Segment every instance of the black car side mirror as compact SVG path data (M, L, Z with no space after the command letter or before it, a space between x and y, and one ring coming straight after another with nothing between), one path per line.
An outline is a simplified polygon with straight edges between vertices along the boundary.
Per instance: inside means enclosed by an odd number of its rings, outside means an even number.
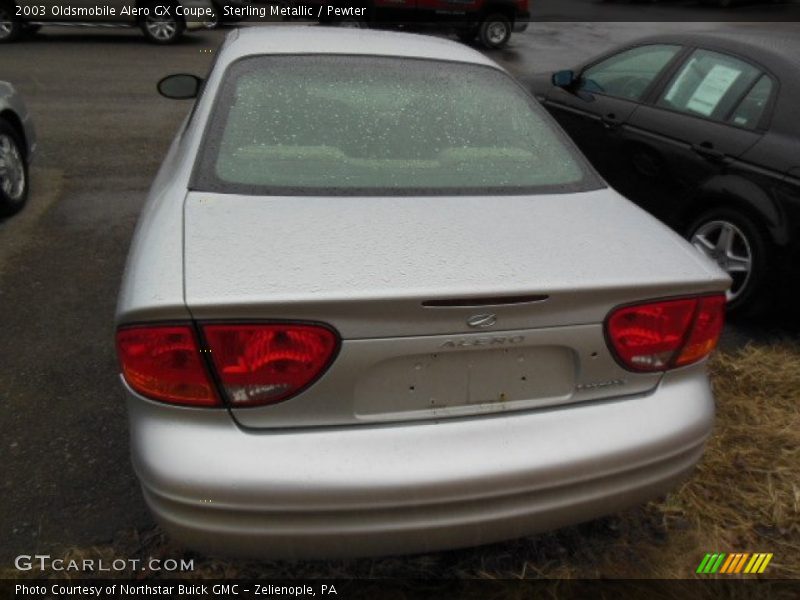
M204 82L203 79L190 74L174 74L163 78L158 82L157 87L159 94L167 98L174 99L191 99L197 97Z
M570 70L562 70L553 74L551 80L553 85L560 88L569 89L575 85L577 81L574 71Z

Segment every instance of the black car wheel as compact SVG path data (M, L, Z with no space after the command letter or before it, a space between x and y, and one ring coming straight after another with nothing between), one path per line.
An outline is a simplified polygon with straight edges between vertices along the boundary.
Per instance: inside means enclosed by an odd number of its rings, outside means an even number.
M23 144L14 128L0 119L0 216L9 216L19 211L24 205L28 195L28 170L23 149Z
M512 29L511 21L505 15L499 14L493 14L486 17L480 24L478 30L478 37L480 42L486 47L490 49L497 49L506 45L511 37Z
M14 16L13 9L13 4L9 5L5 3L0 3L0 43L11 42L19 38L23 31L23 24Z
M718 208L706 212L693 221L687 229L687 237L694 247L714 261L732 277L732 284L727 294L728 312L740 314L757 311L760 302L765 295L764 282L767 278L769 242L767 237L759 225L746 215L734 209Z

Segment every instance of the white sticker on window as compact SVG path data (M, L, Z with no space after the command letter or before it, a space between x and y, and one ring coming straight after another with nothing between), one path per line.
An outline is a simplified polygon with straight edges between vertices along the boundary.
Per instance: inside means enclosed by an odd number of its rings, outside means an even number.
M721 65L715 65L708 73L687 103L686 108L705 116L710 116L714 111L721 100L742 73L741 70Z

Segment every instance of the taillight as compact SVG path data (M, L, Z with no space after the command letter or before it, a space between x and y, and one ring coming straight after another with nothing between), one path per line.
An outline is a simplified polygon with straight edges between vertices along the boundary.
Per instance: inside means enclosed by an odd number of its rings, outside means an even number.
M692 298L658 301L622 307L611 313L606 322L607 338L620 363L629 370L648 372L664 370L697 362L708 355L716 347L724 322L725 298L722 294Z
M306 324L265 324L235 325L216 324L203 326L203 331L217 376L223 387L232 406L251 406L271 404L283 401L297 394L319 378L328 367L338 347L338 336L329 329L321 326Z
M675 366L682 366L696 362L711 353L716 346L724 325L725 296L720 295L698 298L698 306L692 328L687 340L680 353L675 360Z
M221 405L208 374L192 327L188 325L170 325L166 326L147 326L123 328L117 331L116 339L118 355L123 376L132 389L149 398L175 404L208 407Z

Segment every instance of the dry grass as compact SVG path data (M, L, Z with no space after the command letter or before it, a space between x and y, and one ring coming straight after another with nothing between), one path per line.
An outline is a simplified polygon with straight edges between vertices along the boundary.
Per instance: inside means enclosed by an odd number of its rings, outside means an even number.
M733 354L718 354L710 365L718 404L717 426L696 474L666 499L586 524L520 540L478 548L409 557L319 562L260 562L230 561L194 556L196 570L190 577L333 578L680 578L691 577L702 556L709 551L774 552L774 557L767 573L770 577L800 578L800 366L800 349L790 345L767 347L750 346ZM65 558L103 558L109 563L113 558L180 557L185 555L157 530L127 533L106 547L69 550ZM138 578L158 578L159 573L135 573ZM0 577L18 577L18 572L3 570Z

